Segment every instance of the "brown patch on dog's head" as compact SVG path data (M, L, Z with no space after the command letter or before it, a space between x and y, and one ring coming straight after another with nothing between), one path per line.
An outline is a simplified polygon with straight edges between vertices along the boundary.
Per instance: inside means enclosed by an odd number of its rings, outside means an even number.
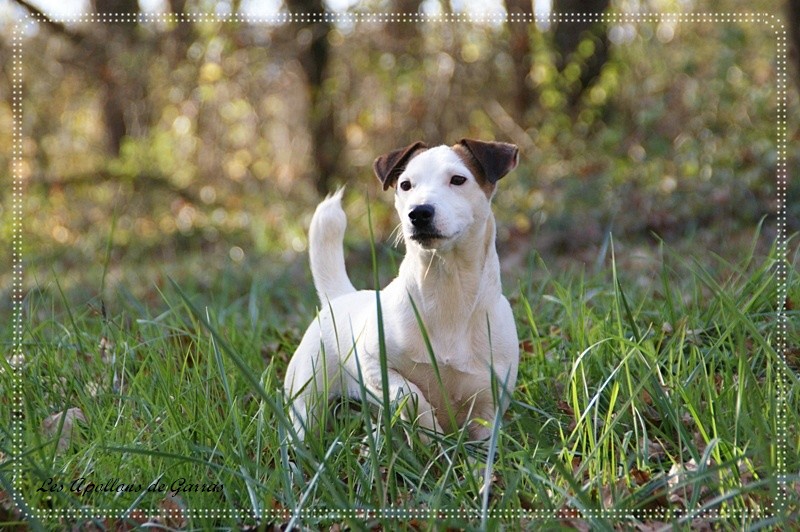
M383 185L383 190L387 190L390 186L394 186L410 160L421 151L428 149L425 143L418 141L406 147L394 150L375 159L373 165L373 169L376 175Z
M468 148L461 144L457 144L451 147L461 159L472 174L476 178L477 182L487 197L491 197L493 195L496 185L488 181L481 166L478 162L472 155Z
M519 150L517 146L509 143L480 141L465 138L452 147L475 177L484 192L490 199L494 192L497 181L514 169L518 165L519 155Z

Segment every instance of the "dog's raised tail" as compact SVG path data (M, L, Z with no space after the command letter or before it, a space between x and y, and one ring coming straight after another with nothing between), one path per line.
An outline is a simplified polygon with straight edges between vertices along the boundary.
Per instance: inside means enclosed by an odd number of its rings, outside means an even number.
M324 308L330 301L342 295L356 291L347 274L344 261L343 242L347 221L346 216L341 206L341 200L344 189L340 188L319 204L312 218L309 234L309 252L311 269L315 287L320 301Z

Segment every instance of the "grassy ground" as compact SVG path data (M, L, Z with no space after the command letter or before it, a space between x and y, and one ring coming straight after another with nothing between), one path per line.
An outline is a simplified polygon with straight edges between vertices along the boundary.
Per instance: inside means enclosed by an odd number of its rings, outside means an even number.
M254 280L246 287L224 274L212 289L183 282L164 286L159 305L147 305L121 290L112 309L98 299L79 305L61 296L57 285L30 293L25 302L23 405L14 417L23 431L20 483L12 484L10 417L3 413L0 523L22 519L11 502L24 503L37 523L49 528L67 524L124 529L153 520L173 528L237 527L246 524L365 528L490 527L502 525L532 529L570 527L657 529L667 525L735 529L773 524L789 515L797 524L800 490L797 427L800 423L798 328L792 302L800 300L800 285L790 267L786 364L776 352L776 257L746 253L736 264L714 259L701 264L663 247L648 283L618 270L612 256L596 273L550 272L534 255L526 276L506 289L515 311L522 349L519 381L511 408L488 443L469 442L465 433L443 436L428 445L390 409L388 417L351 401L334 403L327 424L308 438L308 446L296 451L286 446L290 436L280 387L285 366L299 340L312 296L289 277ZM13 382L6 366L0 379L5 405ZM781 459L789 496L784 499L777 478ZM785 384L786 410L779 416L780 383ZM10 351L10 330L2 340Z

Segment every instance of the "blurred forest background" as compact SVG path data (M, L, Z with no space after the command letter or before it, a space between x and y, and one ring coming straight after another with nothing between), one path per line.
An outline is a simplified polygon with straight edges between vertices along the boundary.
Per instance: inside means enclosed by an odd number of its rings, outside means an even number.
M268 276L306 283L305 231L316 201L339 184L348 184L349 243L354 260L368 260L368 201L377 240L386 241L396 224L390 193L382 193L370 167L376 155L422 138L430 144L451 143L465 136L514 142L522 149L521 167L502 182L495 201L504 271L512 277L529 268L531 254L538 252L552 269L602 266L608 259L608 234L613 234L619 269L636 274L657 267L659 237L680 252L702 258L717 253L732 261L750 244L762 219L759 245L764 252L776 238L777 39L766 22L554 23L445 23L318 22L312 23L175 22L175 17L140 23L65 22L43 14L61 4L30 0L0 1L0 95L0 166L3 170L2 236L11 241L11 36L14 23L29 12L40 18L26 27L23 43L23 249L26 287L54 288L54 277L69 297L84 301L100 294L104 269L106 298L119 286L150 302L169 275L211 288L223 271L246 280ZM451 13L482 11L533 12L534 2L518 0L490 3L427 0L254 2L97 0L77 6L83 13L205 13L402 12ZM535 1L536 8L561 12L767 12L785 19L798 39L800 2L665 0ZM792 173L800 161L796 53L790 56L788 166ZM789 234L798 231L797 180L789 187ZM10 267L0 271L3 314L10 310ZM11 264L10 245L1 249L3 264ZM369 266L360 275L368 287Z

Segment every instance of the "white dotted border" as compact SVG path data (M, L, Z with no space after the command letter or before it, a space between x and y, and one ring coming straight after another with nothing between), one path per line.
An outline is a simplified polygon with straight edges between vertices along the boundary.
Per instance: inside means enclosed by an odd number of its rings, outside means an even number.
M22 59L21 48L23 31L31 22L27 21L23 23L16 23L12 30L12 87L11 94L12 116L12 288L12 354L11 358L14 375L12 387L13 395L10 415L11 420L13 467L12 484L18 492L22 476L21 460L15 458L23 454L22 441L22 360L23 355L22 340L23 335L22 318L23 289L22 248L22 196L23 192L22 161Z
M693 512L667 509L663 510L629 510L621 509L599 510L594 509L566 510L491 509L486 512L475 509L396 508L392 507L376 509L359 508L333 509L270 510L259 512L228 509L162 509L151 512L140 510L117 510L82 507L62 509L33 509L32 513L35 518L90 519L134 519L138 520L201 518L258 519L288 520L294 517L302 519L335 520L356 519L360 520L377 519L480 519L485 517L492 519L543 519L576 520L606 518L622 520L647 519L685 519L718 520L736 518L763 518L768 516L758 508L722 511L708 510Z
M774 505L776 514L784 514L787 510L788 501L787 440L788 431L787 427L788 409L787 392L788 368L786 364L787 334L788 319L786 311L788 275L787 222L786 216L788 175L787 164L787 147L788 127L787 104L787 33L785 25L774 17L770 25L775 32L777 46L776 53L776 84L777 106L776 128L777 146L776 174L777 216L777 253L778 257L776 279L778 285L777 296L777 327L775 345L780 361L777 377L777 458L778 492Z
M492 14L351 13L279 14L262 16L201 14L140 14L112 14L50 15L50 20L61 23L80 22L98 23L197 22L234 22L258 24L274 24L322 22L335 23L445 23L564 22L651 23L663 22L686 23L762 23L775 33L777 41L776 59L777 125L777 250L778 258L776 276L778 284L776 350L781 360L777 374L777 466L779 491L772 505L772 515L784 514L787 506L787 379L785 357L788 318L786 314L787 286L787 259L786 210L788 176L787 163L787 31L784 22L774 15L759 13L645 13L558 14L540 15L528 13ZM303 509L298 512L274 511L259 513L219 509L162 510L153 514L165 518L229 518L284 519L294 516L315 519L422 518L479 518L483 517L513 519L576 518L649 519L684 517L706 519L766 516L761 510L680 512L673 510L579 510L574 513L554 511L493 509L485 513L478 510L456 509L413 509L392 507L377 510L355 509ZM15 24L12 33L12 298L13 360L23 360L22 335L23 272L22 265L22 195L23 191L22 164L22 37L29 25L43 21L38 15L28 15ZM130 516L126 511L88 508L66 509L37 509L30 510L36 518L122 518ZM22 411L22 369L14 363L12 418L12 448L14 457L22 455L22 424L18 413ZM18 494L23 472L21 460L14 459L13 485Z
M50 14L48 20L59 23L105 23L190 22L274 24L326 22L331 23L498 23L515 22L528 23L539 22L583 22L628 23L647 22L704 23L765 23L778 32L785 34L784 23L774 15L761 13L603 13L599 14L583 13L553 13L546 15L526 13L447 13L435 14L413 13L357 13L316 13L300 14L282 13L265 15L194 13L124 13ZM38 15L28 15L23 25L33 22L44 22Z

